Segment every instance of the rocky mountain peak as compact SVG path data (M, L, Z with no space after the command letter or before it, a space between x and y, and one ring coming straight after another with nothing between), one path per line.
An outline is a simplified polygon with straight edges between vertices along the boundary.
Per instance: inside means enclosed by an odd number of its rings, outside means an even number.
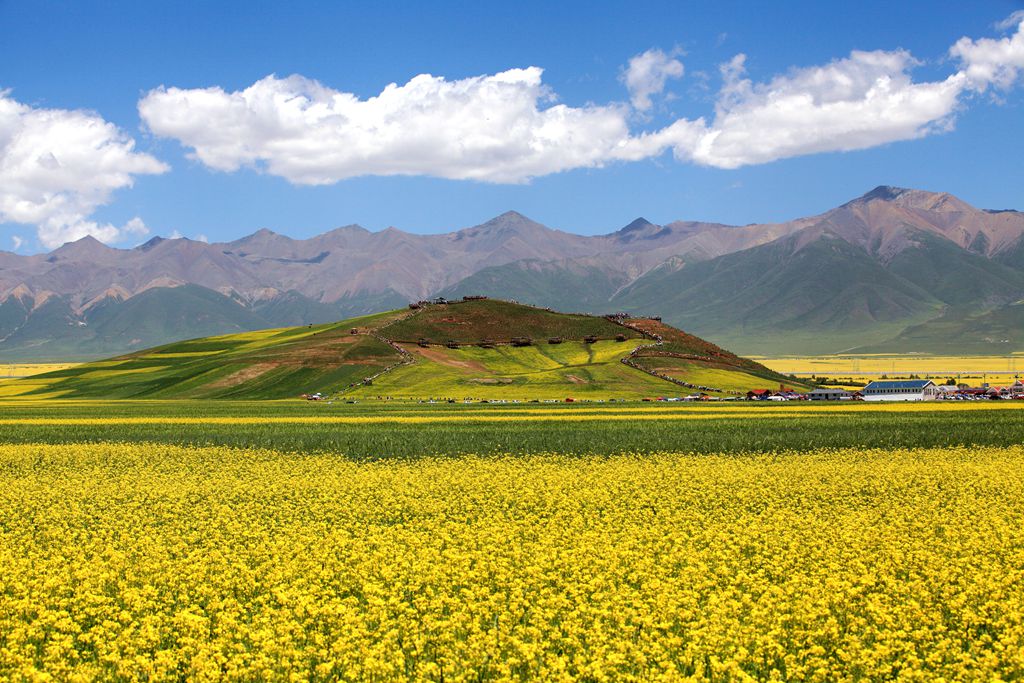
M75 258L88 258L114 251L116 250L104 244L91 235L87 235L75 241L68 242L51 252L50 259Z
M476 238L488 236L496 237L501 236L534 234L544 232L554 232L549 228L528 218L519 212L510 210L477 226L461 230L451 235L457 240L461 240L463 235Z
M638 217L626 226L619 230L620 233L629 233L643 230L650 227L659 227L642 217Z
M876 200L887 201L893 201L897 199L901 196L910 191L906 188L886 185L880 185L853 201L856 202L867 202Z
M148 251L152 249L162 243L167 239L159 236L154 236L154 237L142 244L136 247L135 249L141 251Z
M647 240L659 238L671 234L672 229L667 227L663 227L653 223L642 217L638 217L630 223L611 235L619 242L624 243L633 242L639 240Z
M500 227L527 227L531 228L540 227L545 227L522 214L513 210L509 210L490 220L484 223L481 227L489 227L493 226Z
M974 207L948 193L904 188L892 186L882 185L854 200L843 205L843 208L875 202L886 202L905 208L917 210L943 213L975 211Z

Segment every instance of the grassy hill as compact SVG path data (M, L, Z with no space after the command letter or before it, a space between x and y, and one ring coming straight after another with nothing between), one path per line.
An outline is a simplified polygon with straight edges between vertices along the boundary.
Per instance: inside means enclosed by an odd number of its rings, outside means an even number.
M402 356L388 344L366 332L395 317L393 312L325 325L285 328L210 337L170 344L107 360L88 363L64 370L32 377L5 387L7 394L18 388L29 388L23 395L63 396L77 398L235 398L254 399L285 398L318 391L333 391L364 379L402 361ZM353 326L362 333L351 334Z
M638 345L639 339L625 342L602 341L592 344L566 342L556 345L545 344L528 347L499 346L493 349L470 347L455 349L440 347L421 348L414 345L406 346L416 359L415 363L397 368L376 380L372 386L359 387L348 393L354 396L369 397L383 395L399 398L430 397L464 399L563 399L569 397L581 399L638 398L680 394L680 389L667 382L624 365L620 361Z
M693 393L651 372L697 384L734 391L791 382L764 367L655 320L633 319L624 325L603 317L568 314L502 301L480 300L394 311L330 324L266 330L203 338L170 344L0 385L0 396L91 398L148 398L283 399L314 392L351 397L390 396L408 398L430 397L515 399L588 398L635 398ZM513 345L512 339L530 338L530 345Z
M461 302L452 305L428 306L418 314L389 325L384 332L389 339L398 342L414 342L425 339L433 343L444 343L448 341L471 344L487 340L508 342L515 338L527 338L541 343L552 337L581 341L590 335L602 339L614 339L618 335L624 335L628 338L642 338L641 334L625 328L602 317L588 315L560 313L545 309L499 300L489 299Z
M784 375L775 372L755 361L741 357L699 337L687 333L657 320L647 319L633 319L626 323L632 327L660 340L662 344L641 346L633 355L632 361L638 366L650 372L661 374L699 386L724 390L716 393L744 392L752 388L773 388L779 384L797 388L805 388L804 384Z

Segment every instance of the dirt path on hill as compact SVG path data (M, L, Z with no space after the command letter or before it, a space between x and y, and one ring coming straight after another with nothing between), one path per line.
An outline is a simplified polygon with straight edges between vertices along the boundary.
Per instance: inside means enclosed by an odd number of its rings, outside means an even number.
M452 354L440 349L434 348L424 348L417 346L406 346L404 348L414 355L438 364L463 370L471 370L475 372L490 372L481 362L470 360L463 360L452 357Z
M260 363L242 369L205 386L204 389L215 389L233 387L260 376L280 366L275 363Z

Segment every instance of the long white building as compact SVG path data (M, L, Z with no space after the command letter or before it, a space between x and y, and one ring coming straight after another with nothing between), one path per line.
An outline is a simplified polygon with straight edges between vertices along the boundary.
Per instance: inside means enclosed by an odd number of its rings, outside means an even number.
M916 401L935 400L939 390L931 380L883 380L870 382L861 392L865 401Z

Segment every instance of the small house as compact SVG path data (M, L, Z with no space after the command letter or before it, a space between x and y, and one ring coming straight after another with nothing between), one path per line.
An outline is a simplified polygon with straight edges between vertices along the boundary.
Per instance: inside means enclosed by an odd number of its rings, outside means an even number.
M819 387L807 393L807 398L813 401L852 400L852 393L846 390L835 388L831 388Z
M789 388L784 388L779 391L775 393L784 397L788 400L804 400L808 398L807 395L794 390Z
M938 393L936 386L931 380L883 380L870 382L862 392L864 401L916 401L935 400Z

